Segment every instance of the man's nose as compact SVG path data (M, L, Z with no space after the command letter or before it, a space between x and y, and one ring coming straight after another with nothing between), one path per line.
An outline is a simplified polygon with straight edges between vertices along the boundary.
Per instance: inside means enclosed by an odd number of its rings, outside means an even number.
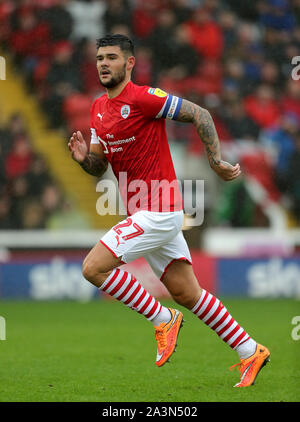
M107 59L103 59L103 61L101 63L101 68L104 68L109 67L109 61Z

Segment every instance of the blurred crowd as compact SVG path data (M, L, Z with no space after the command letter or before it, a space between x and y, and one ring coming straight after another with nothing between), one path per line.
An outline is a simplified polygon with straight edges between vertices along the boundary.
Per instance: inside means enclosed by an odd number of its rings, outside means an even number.
M56 182L52 177L42 156L33 151L31 140L22 115L14 113L7 124L0 121L0 229L54 229L71 228L75 226L88 228L88 222L77 212L70 199L65 196Z
M15 114L10 119L7 125L0 124L0 181L1 185L0 208L0 229L44 228L46 213L50 213L58 204L58 193L57 188L50 176L43 158L35 153L32 149L30 139L21 115Z
M294 58L300 55L300 0L65 0L0 0L0 43L13 54L16 67L25 77L30 90L36 94L53 128L64 128L68 134L79 127L87 138L90 132L89 113L91 102L102 93L95 66L95 39L109 33L123 33L135 41L137 59L134 74L134 83L157 86L166 91L181 96L208 108L212 115L223 146L236 154L247 176L258 182L263 189L268 200L283 204L298 226L300 223L300 83ZM259 207L249 192L244 177L225 186L216 214L216 223L236 226L269 225L260 216ZM202 157L205 153L193 126L175 123L169 127L171 140L184 145L189 154ZM12 184L11 191L22 188L14 171L14 161L6 149L5 156L6 176ZM26 178L43 168L40 157L32 156ZM16 142L13 152L28 148L24 140ZM9 199L3 199L2 210ZM38 188L33 186L33 193L37 195Z

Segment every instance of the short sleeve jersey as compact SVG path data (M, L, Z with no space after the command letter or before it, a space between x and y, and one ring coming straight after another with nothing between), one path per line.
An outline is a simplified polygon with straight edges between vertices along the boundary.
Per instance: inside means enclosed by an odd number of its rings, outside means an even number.
M139 86L130 81L119 95L109 100L106 93L94 102L91 109L91 144L101 144L104 153L118 181L121 197L129 215L141 210L146 210L160 212L169 212L182 210L182 200L168 144L165 125L165 118L176 119L183 99L166 93L158 88L153 88L146 86Z

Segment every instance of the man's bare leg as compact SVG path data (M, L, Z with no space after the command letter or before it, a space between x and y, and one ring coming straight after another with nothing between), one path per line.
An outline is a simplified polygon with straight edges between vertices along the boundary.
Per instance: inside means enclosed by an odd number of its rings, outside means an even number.
M233 349L237 351L241 360L240 366L241 374L241 381L235 386L242 387L252 385L254 382L258 373L268 360L270 354L267 348L256 343L233 318L229 313L220 300L215 297L204 289L200 287L191 265L187 262L178 260L173 262L168 268L162 280L164 284L176 302L188 309L213 330L215 331L217 335Z
M143 315L152 322L155 328L155 336L157 343L157 352L156 365L161 366L167 361L175 349L177 336L182 322L182 313L176 310L166 308L146 291L134 276L118 267L122 264L122 259L114 256L102 243L98 243L90 252L85 259L83 263L83 274L86 279L103 291L137 312Z

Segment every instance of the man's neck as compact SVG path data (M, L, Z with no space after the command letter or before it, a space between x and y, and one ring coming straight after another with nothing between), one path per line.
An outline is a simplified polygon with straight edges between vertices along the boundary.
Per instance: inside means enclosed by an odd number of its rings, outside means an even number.
M125 78L123 82L122 82L116 86L112 88L107 88L107 95L109 99L111 99L117 97L123 90L127 84L130 80L130 77L126 77L128 78Z

